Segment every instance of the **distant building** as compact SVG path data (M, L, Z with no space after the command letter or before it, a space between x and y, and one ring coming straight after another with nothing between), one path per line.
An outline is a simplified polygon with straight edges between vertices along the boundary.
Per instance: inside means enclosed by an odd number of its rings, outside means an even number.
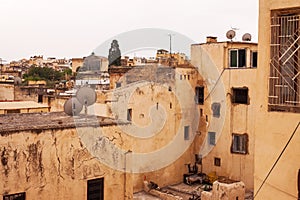
M44 112L48 112L50 111L50 107L47 105L42 104L31 101L9 101L1 102L0 100L0 114L20 113L29 113Z

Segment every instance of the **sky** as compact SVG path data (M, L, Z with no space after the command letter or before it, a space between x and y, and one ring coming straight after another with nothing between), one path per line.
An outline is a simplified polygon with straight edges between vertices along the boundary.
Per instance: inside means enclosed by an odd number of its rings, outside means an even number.
M253 42L257 42L258 26L258 0L183 0L185 1L174 0L83 0L0 0L0 58L7 61L18 60L36 55L43 55L47 57L65 58L82 57L89 55L101 44L119 34L137 29L150 28L171 30L186 36L197 43L205 42L207 36L214 36L218 37L218 41L226 41L226 32L232 28L237 28L235 40L240 41L244 33L251 33Z

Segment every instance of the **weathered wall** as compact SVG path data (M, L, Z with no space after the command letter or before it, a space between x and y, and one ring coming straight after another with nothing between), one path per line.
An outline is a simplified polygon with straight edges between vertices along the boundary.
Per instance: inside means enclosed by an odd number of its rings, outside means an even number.
M0 101L4 101L9 100L7 101L11 100L14 100L14 85L10 84L0 84Z
M213 171L217 172L217 175L227 176L231 179L243 181L248 189L253 189L254 159L254 141L255 109L256 104L254 102L256 94L256 69L254 68L228 69L228 56L229 54L228 49L235 48L247 48L247 59L248 67L250 64L250 60L249 56L250 50L257 50L257 46L254 44L232 43L210 43L208 44L192 45L191 50L191 63L196 67L198 67L200 73L206 77L205 81L211 85L223 83L224 85L224 102L220 102L221 106L225 106L225 116L219 116L224 118L224 124L221 124L222 127L220 136L217 140L215 145L208 155L203 158L203 169L205 173L209 173ZM248 154L237 154L231 153L232 137L232 133L242 134L247 133L249 138L248 147ZM244 87L244 86L248 87L249 91L250 104L248 105L231 103L232 93L232 87ZM220 80L211 80L207 71L213 68L216 68L219 72ZM221 166L215 166L214 161L215 157L221 159ZM211 105L213 102L206 102L208 105L208 109L212 114ZM210 95L219 95L215 89ZM209 118L208 124L210 127L210 119Z
M298 129L283 155L259 192L257 193L260 186L283 149L299 122L299 114L284 112L268 112L268 84L270 57L270 39L271 31L270 24L271 10L300 7L300 2L297 0L284 1L278 0L260 0L259 19L259 65L257 77L257 87L259 87L259 92L257 92L256 104L258 108L256 117L255 144L255 162L254 177L255 181L254 188L255 189L254 194L257 194L256 199L268 200L269 199L283 199L287 200L292 199L297 199L298 194L297 187L297 175L300 168L299 159L300 161L300 153L299 149L300 143L300 130Z
M104 177L104 195L105 199L124 199L124 172L115 171L102 164L88 152L78 136L76 129L57 129L52 130L25 132L16 132L1 136L0 145L1 162L0 167L0 196L7 194L22 192L26 191L26 199L82 199L87 199L87 180L102 177ZM128 187L132 187L129 181L127 183ZM127 190L132 193L132 190Z

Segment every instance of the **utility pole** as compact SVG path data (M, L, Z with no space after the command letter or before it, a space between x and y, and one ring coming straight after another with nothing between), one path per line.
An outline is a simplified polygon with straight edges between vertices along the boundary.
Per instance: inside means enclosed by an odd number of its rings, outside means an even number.
M170 34L172 33L168 34L169 38L169 44L170 42L169 46L170 45L169 49L170 47L169 51L170 49L169 55L170 53L170 59L169 66L171 66L172 58L172 36L174 36L174 34Z

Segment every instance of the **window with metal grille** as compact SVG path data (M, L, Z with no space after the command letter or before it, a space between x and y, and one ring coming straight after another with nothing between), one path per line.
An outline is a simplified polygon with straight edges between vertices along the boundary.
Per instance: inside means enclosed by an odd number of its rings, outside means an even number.
M248 88L232 88L232 103L241 104L246 104L250 103L248 101Z
M229 66L232 68L237 68L246 67L246 49L233 49L229 50L229 55L230 53L229 58L230 58L229 62Z
M232 153L247 154L248 152L247 153L248 143L248 135L246 134L232 134L232 140L231 151Z
M197 86L195 89L195 98L196 104L198 104L203 105L204 103L204 87L202 86Z
M300 112L300 41L300 9L297 10L293 9L287 9L289 10L273 11L271 14L271 31L270 54L270 59L269 92L268 101L269 111L277 111Z
M14 194L6 195L3 196L3 200L25 200L26 198L26 193L24 192L22 193L18 193Z
M99 179L88 180L87 185L87 200L103 200L104 198L104 178L97 178Z

